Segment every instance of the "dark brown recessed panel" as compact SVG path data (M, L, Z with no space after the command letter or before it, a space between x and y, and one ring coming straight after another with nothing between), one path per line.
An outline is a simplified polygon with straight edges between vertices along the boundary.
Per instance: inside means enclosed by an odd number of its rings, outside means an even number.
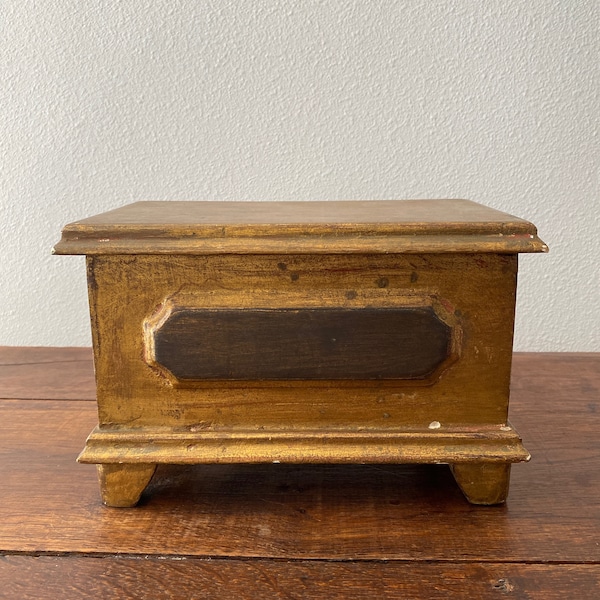
M336 308L262 309L211 309L177 308L152 332L154 351L152 361L165 368L179 381L220 380L315 380L426 379L450 356L453 329L439 319L432 307L352 309Z

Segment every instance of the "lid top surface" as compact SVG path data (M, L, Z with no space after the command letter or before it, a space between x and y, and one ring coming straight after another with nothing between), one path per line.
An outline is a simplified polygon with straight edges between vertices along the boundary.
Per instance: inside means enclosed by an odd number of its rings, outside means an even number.
M514 225L518 233L534 230L533 226L526 221L468 200L392 200L388 201L318 201L262 202L210 201L200 202L176 201L157 201L137 202L71 224L65 229L76 228L82 231L115 227L121 230L127 229L133 233L140 229L160 227L164 231L172 227L175 235L180 227L189 228L196 226L206 234L206 227L214 226L219 228L233 226L237 229L246 226L251 230L255 225L278 226L294 226L299 229L305 226L304 234L320 233L325 229L346 226L359 232L367 224L372 231L374 225L381 225L384 230L394 229L400 233L404 227L411 230L418 224L420 229L451 230L458 224L484 232L504 231L507 225ZM220 228L219 237L224 234Z

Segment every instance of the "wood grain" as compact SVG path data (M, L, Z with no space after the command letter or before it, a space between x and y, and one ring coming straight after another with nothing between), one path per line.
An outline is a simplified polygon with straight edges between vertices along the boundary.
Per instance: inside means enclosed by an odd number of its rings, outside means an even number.
M431 307L312 309L199 309L182 307L170 315L153 334L154 359L180 380L200 380L213 379L246 380L423 379L431 375L451 353L451 328L439 319Z
M513 363L511 414L533 454L532 463L514 466L509 501L505 507L481 508L466 504L445 466L262 466L160 467L141 507L132 510L101 507L94 467L73 462L97 416L93 402L70 401L62 396L84 396L82 382L69 376L85 364L91 369L90 349L0 349L0 366L21 364L17 387L25 398L0 401L0 597L7 600L78 599L282 598L435 599L449 598L549 600L600 596L600 354L516 354ZM47 364L62 363L65 382L50 377L42 388L36 378ZM5 371L0 371L0 389L7 390ZM49 400L31 399L40 394Z
M96 400L96 391L91 348L49 348L45 347L27 348L0 346L0 398L63 399Z
M0 589L3 598L23 600L39 600L42 589L45 597L66 600L79 600L86 598L123 600L212 598L223 598L241 600L279 599L298 600L302 599L411 600L445 600L452 597L473 600L511 598L534 600L563 600L567 598L591 599L597 597L600 589L600 565L557 565L490 563L453 563L359 562L240 560L181 559L146 557L131 558L113 557L45 557L11 556L0 560Z
M100 504L95 467L75 464L75 458L97 417L93 403L68 401L3 400L0 429L0 550L6 552L52 552L287 559L440 561L495 562L545 562L596 563L600 561L600 409L600 355L515 355L513 374L512 418L534 456L530 464L513 466L510 499L505 507L472 507L463 499L446 466L357 466L229 465L160 467L137 509L107 509Z
M151 231L155 236L173 237L173 230L180 227L204 236L212 234L216 237L235 234L248 236L249 226L255 226L252 235L264 228L267 234L278 228L316 235L332 232L372 233L376 232L387 233L392 232L413 233L427 227L430 232L446 231L504 233L536 233L532 223L471 201L462 199L429 200L337 201L274 201L255 202L219 201L148 201L136 202L68 225L65 231L81 235L93 234L99 231L121 233Z

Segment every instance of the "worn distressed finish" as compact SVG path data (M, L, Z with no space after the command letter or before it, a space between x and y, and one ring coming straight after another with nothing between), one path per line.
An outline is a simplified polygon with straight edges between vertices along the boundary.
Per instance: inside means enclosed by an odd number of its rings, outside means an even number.
M459 485L470 501L486 505L505 500L511 463L530 458L507 419L518 252L546 250L532 224L467 201L291 203L139 203L65 227L57 253L86 253L97 381L99 422L79 459L101 465L101 485L107 505L134 505L157 463L264 462L450 463ZM415 352L422 352L421 366L409 363ZM203 354L200 336L206 336L209 359ZM338 339L350 349L336 350ZM392 331L385 330L386 313ZM296 348L299 365L292 364Z

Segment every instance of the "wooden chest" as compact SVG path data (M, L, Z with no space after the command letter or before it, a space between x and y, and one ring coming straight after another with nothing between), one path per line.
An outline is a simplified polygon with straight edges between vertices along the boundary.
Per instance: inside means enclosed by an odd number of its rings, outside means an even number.
M109 506L134 506L159 463L448 463L469 502L490 505L506 500L511 464L530 459L519 437L507 419L517 272L517 253L547 251L531 223L466 200L419 200L354 202L140 202L65 226L55 254L86 254L96 374L99 421L78 460L98 465L102 500Z

